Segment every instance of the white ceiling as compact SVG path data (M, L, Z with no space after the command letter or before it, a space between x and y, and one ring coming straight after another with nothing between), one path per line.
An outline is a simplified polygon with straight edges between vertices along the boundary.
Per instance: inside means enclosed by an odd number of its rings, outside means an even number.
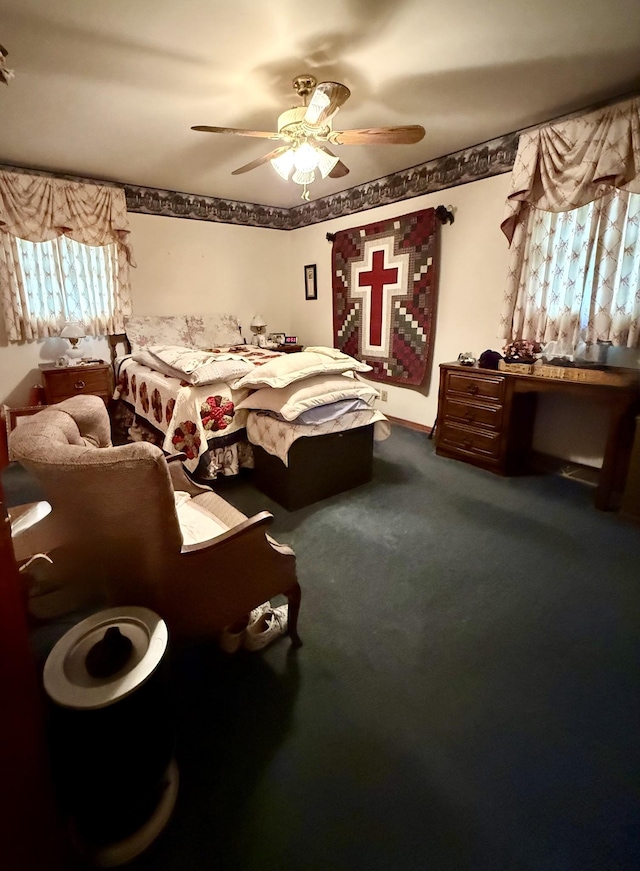
M281 0L0 0L0 42L10 52L6 62L17 74L7 88L0 85L0 162L171 190L284 207L299 205L301 187L279 178L268 163L240 177L231 175L232 170L266 153L278 144L267 140L193 132L195 124L274 130L279 113L299 102L290 85L294 76L304 73L346 84L353 94L334 119L334 129L422 123L427 136L411 146L336 146L334 150L352 171L347 177L314 183L311 198L335 192L640 88L640 2L636 0L344 0L299 1Z

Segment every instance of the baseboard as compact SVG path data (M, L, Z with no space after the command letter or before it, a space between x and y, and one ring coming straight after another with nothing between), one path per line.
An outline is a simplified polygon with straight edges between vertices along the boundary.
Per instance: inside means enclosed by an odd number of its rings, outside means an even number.
M384 415L388 420L393 423L404 427L430 435L434 428L402 419L388 415Z

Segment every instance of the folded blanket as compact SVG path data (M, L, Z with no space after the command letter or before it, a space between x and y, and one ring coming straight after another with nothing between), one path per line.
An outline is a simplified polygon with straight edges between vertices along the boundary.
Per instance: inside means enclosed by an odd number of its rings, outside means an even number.
M254 365L244 359L238 353L201 351L180 346L171 346L155 345L133 355L136 361L193 385L203 385L223 381L235 380L252 371Z

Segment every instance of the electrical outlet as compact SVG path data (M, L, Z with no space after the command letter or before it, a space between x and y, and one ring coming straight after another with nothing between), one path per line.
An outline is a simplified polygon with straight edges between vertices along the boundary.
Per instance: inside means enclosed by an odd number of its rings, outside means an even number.
M386 390L381 390L380 393L380 399L382 402L386 402L388 397L388 394Z

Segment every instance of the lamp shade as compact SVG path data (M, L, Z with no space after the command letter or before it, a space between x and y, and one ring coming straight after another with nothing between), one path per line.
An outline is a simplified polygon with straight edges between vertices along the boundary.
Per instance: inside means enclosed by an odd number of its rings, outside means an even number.
M263 316L258 314L253 317L251 324L251 328L259 328L266 327L267 323Z
M77 322L66 322L60 334L61 338L74 339L79 339L85 337L85 331L83 326Z
M293 149L290 149L272 160L271 159L271 164L276 171L283 179L288 180L290 174L293 167L295 154Z

